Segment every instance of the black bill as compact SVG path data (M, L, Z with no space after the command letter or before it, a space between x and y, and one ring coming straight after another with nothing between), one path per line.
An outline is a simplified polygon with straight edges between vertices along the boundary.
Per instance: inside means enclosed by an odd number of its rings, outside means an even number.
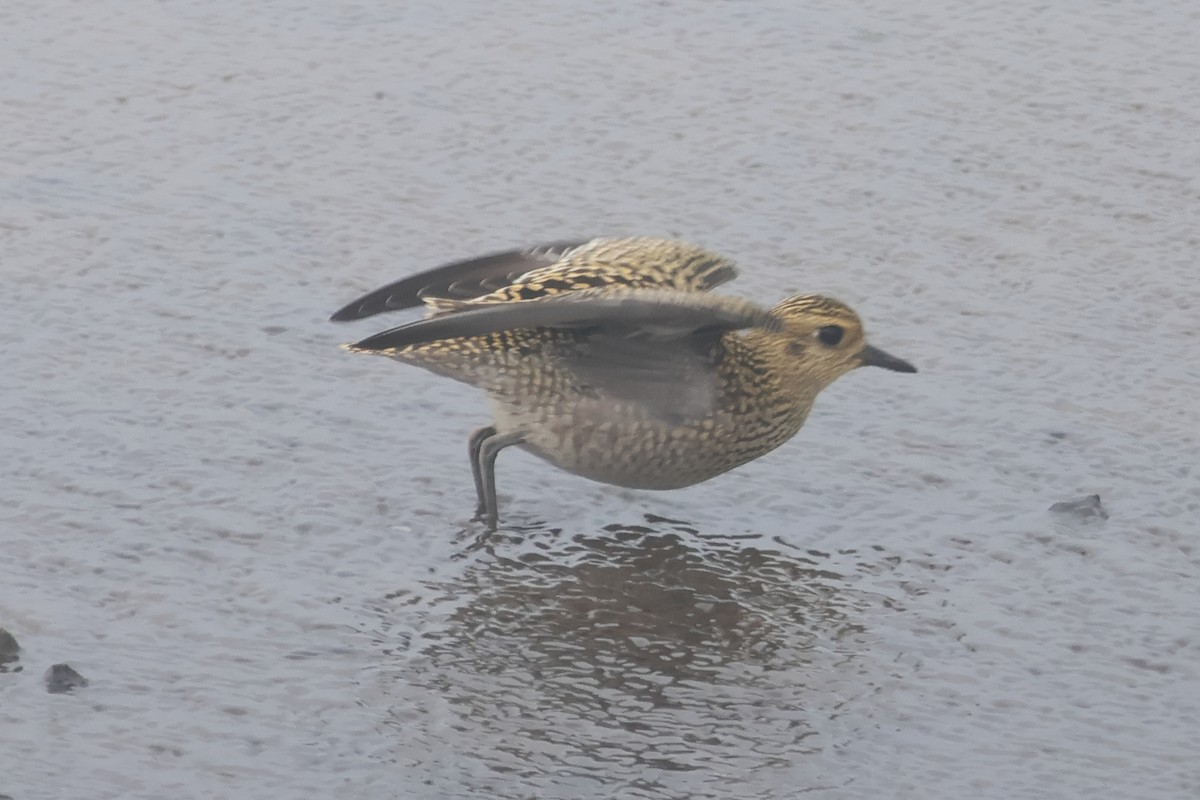
M884 351L870 345L865 345L859 355L861 364L865 366L874 366L902 373L916 373L917 369L911 364Z

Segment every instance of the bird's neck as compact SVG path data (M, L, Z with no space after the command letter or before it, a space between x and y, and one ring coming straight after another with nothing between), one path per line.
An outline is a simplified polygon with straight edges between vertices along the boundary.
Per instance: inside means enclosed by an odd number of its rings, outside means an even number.
M757 399L760 405L778 417L780 424L798 429L803 423L817 395L824 386L820 380L814 380L802 360L788 351L787 341L780 336L761 331L752 331L744 336L730 337L726 344L729 361L738 365L732 376L737 383L737 394Z

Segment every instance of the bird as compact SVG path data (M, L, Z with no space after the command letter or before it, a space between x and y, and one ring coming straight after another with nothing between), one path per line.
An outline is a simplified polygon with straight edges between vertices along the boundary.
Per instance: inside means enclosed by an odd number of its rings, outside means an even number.
M915 374L915 366L866 342L860 317L845 303L816 293L791 296L770 308L710 290L735 278L739 271L730 259L684 241L651 237L604 237L551 243L454 262L397 280L358 298L333 314L330 320L342 322L423 306L425 317L342 346L350 352L388 357L482 389L491 403L492 421L468 436L468 454L477 497L476 518L495 531L499 520L495 468L498 453L517 446L568 472L600 482L634 489L673 490L705 481L766 454L792 438L802 427L818 394L844 374L864 365Z

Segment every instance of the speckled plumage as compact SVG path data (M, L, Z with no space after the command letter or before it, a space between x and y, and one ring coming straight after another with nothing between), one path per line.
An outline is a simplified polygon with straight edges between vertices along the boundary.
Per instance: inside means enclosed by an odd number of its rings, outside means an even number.
M913 373L915 368L866 344L857 315L841 302L816 295L793 296L769 310L736 298L707 293L737 275L731 261L683 242L646 238L623 238L551 245L452 264L398 281L358 299L333 316L339 321L425 304L430 316L346 346L349 350L389 356L485 389L492 403L494 423L471 436L470 454L481 514L495 526L494 459L501 448L515 444L570 472L607 483L641 489L674 489L703 481L773 450L799 431L818 393L842 374L865 363Z

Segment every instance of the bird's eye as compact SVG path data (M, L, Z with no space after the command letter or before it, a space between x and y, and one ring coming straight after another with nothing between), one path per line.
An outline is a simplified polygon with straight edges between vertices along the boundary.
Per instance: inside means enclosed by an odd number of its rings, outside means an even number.
M827 325L817 329L817 338L823 344L832 347L836 346L842 341L845 331L840 325Z

